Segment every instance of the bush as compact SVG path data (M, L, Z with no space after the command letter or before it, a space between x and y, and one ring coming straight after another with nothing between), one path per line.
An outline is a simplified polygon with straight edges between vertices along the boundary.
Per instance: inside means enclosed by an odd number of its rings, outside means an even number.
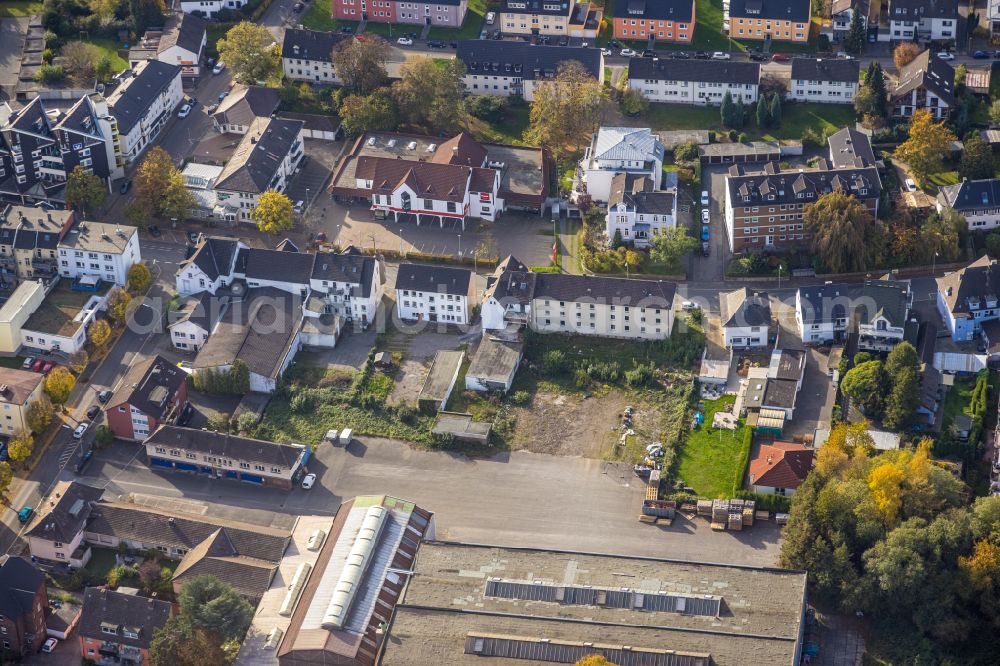
M582 369L576 369L574 377L574 382L575 386L579 389L584 389L589 385L590 381L590 377L586 370Z
M416 422L418 414L416 409L413 406L406 403L401 403L395 407L396 416L401 422L408 425L412 425Z
M674 152L675 160L679 162L691 162L699 159L698 148L697 143L693 142L682 143L675 147Z
M622 376L622 369L620 363L616 362L598 362L594 361L584 368L590 378L603 383L614 383L620 380Z
M562 375L568 370L569 365L564 352L560 350L549 350L542 356L542 369L546 374L555 375Z
M42 63L36 71L34 78L37 82L44 83L53 83L61 81L66 78L65 72L62 66Z
M742 489L742 483L749 464L753 434L753 428L745 427L744 434L740 449L740 462L736 469L733 484L733 495L736 496Z
M748 140L748 135L745 133L740 133L737 139L739 143L746 143Z
M654 365L651 363L647 365L638 365L633 369L625 372L625 380L628 385L635 387L647 385L651 383L654 377Z
M466 109L474 117L493 123L500 122L504 117L505 107L504 98L494 95L474 95L466 100Z
M990 232L985 239L985 246L988 254L992 257L1000 256L1000 232Z
M312 412L315 406L312 394L307 390L302 390L292 396L289 405L290 410L294 413L299 413L299 414Z
M528 404L531 400L531 395L528 391L520 390L513 393L511 397L511 401L513 405L523 406Z
M248 433L251 432L258 422L258 416L253 412L247 411L240 414L236 421L237 428L240 432L244 432Z

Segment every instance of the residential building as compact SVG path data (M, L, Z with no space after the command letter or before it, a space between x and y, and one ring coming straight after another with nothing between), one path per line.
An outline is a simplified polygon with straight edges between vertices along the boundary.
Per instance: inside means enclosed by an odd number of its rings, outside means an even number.
M497 13L496 23L505 35L543 35L565 37L577 37L587 39L596 39L603 16L603 8L592 6L589 2L572 0L502 0Z
M141 262L138 229L135 227L87 221L74 224L61 239L58 246L59 262L59 273L62 277L77 280L85 276L97 278L111 284L125 286L128 282L128 271L134 265Z
M656 236L662 233L662 230L675 227L677 218L677 204L676 187L653 192L653 184L649 176L619 172L612 180L606 219L606 232L609 242L619 237L622 242L633 245L637 248L646 248L651 246Z
M236 239L226 237L202 236L193 254L181 263L175 275L176 289L180 295L187 296L205 291L214 295L220 288L229 286L240 275L245 275L245 263L241 262L241 270L237 271L237 257L246 257L249 250L247 245Z
M1000 293L1000 268L995 260L985 255L963 268L937 278L937 307L954 341L959 342L975 340L980 336L986 322L1000 318L1000 305L997 298Z
M221 133L246 134L250 127L257 118L264 118L272 116L276 111L280 102L278 89L261 86L237 84L220 104L212 116L214 128Z
M236 12L247 4L248 0L180 0L180 5L182 12L211 19L219 19L219 13L226 9L232 12Z
M1000 0L990 0L987 4L987 18L990 28L990 35L992 36L1000 34Z
M868 167L879 166L871 145L871 141L868 135L852 127L845 127L828 137L829 155L829 162L835 169Z
M957 36L957 29L959 18L958 0L890 0L888 12L890 37L894 41L911 41L924 40L943 41L954 40Z
M229 301L222 298L216 298L208 291L203 291L195 295L187 296L176 309L171 310L170 314L171 320L168 326L172 345L179 350L188 351L197 351L203 346Z
M304 141L302 137L303 122L276 118L264 117L254 119L215 182L215 193L220 203L225 206L224 219L232 221L247 221L251 219L251 212L257 207L260 195L268 191L284 192L304 154Z
M320 294L324 299L323 310L324 314L333 314L366 328L374 321L384 294L385 270L380 259L362 254L357 248L349 247L341 253L316 252L310 279L310 287L314 295Z
M0 368L0 433L7 435L21 431L30 432L32 428L28 424L26 415L29 405L41 399L43 395L43 382L44 376L40 373L14 368Z
M481 310L484 333L526 326L533 331L541 333L562 333L643 340L657 340L669 337L673 322L673 301L677 286L670 282L608 277L534 273L514 257L508 256L489 279Z
M44 285L37 281L22 281L6 301L0 308L0 352L14 354L20 349L22 342L22 328L34 312L38 309L45 298L46 292Z
M472 310L476 304L476 289L472 271L468 269L404 263L399 266L394 287L398 314L402 320L415 320L460 325L471 324Z
M402 2L398 0L375 0L367 6L365 0L341 0L332 4L332 17L337 20L362 21L377 23L393 23L458 28L462 26L468 7L468 0L441 0L410 2Z
M739 39L785 41L797 43L807 43L810 37L811 5L810 0L731 0L724 14L723 30L728 32L731 37Z
M46 639L46 613L49 605L45 575L24 557L4 555L0 559L0 643L4 656L18 659L31 657L37 653Z
M236 480L260 486L290 490L304 473L304 466L310 455L310 450L301 444L277 443L206 430L186 428L172 425L161 425L143 442L149 466L157 470L181 471L219 479Z
M800 338L803 343L823 344L842 340L847 332L850 315L853 310L853 304L850 297L847 284L829 282L822 285L805 286L797 288L796 297L796 321Z
M84 658L95 663L121 663L141 665L149 663L149 649L155 633L166 625L172 614L172 604L166 601L110 590L105 587L88 587L85 591L79 627L79 637L81 652Z
M96 93L82 96L63 114L54 109L44 111L47 118L55 118L56 122L51 125L51 131L57 141L62 158L61 171L59 161L55 159L45 160L46 150L41 151L42 162L35 165L44 177L48 174L59 180L64 180L78 166L108 183L124 176L124 156L121 151L119 122L105 97ZM14 159L16 172L17 155ZM53 151L51 157L58 157ZM24 152L22 139L22 157Z
M424 540L387 625L380 661L381 666L439 663L454 665L573 663L594 655L616 664L634 663L732 666L753 663L788 666L800 662L806 616L806 572L768 567L739 566L627 556Z
M993 229L1000 226L1000 179L971 180L963 179L959 184L940 186L936 202L936 208L939 213L948 208L955 210L965 218L970 231L980 231Z
M746 174L740 164L731 167L726 180L726 227L731 251L735 253L771 248L785 248L807 244L810 236L804 229L803 218L805 208L827 193L838 192L857 198L873 217L877 216L881 186L876 167L852 168L834 168L824 159L820 159L817 169L812 171L798 170L782 172L776 163L768 163L763 173Z
M135 69L120 76L118 84L107 97L110 112L117 120L119 136L117 137L118 149L126 166L134 163L144 151L156 138L182 100L181 67L154 60L137 63Z
M912 296L908 282L888 280L866 280L856 310L858 321L858 349L866 351L887 352L904 339Z
M427 221L461 220L463 226L467 216L495 220L506 209L543 213L548 199L551 161L541 148L477 143L469 134L462 133L446 140L420 135L380 132L367 132L357 139L349 154L344 155L335 171L329 189L335 201L353 203L362 201L370 204L376 219L386 219L391 215L395 221L421 223ZM414 185L428 190L432 197L414 197ZM409 200L409 210L403 205ZM411 183L403 182L405 175Z
M757 425L760 426L762 420L770 420L771 425L777 421L783 423L793 420L798 395L802 387L807 359L807 354L805 350L794 345L788 345L785 337L780 334L776 337L775 346L771 354L769 365L765 368L751 368L746 377L742 405L747 412L756 412L758 418Z
M495 391L505 395L510 389L523 356L522 344L496 339L484 331L484 335L471 361L465 376L465 390L484 392Z
M855 59L831 58L826 59L814 58L793 58L791 68L791 84L789 94L790 99L805 102L852 104L858 88L860 69L859 61Z
M720 320L724 337L724 344L727 348L740 347L760 347L769 345L769 332L772 321L768 292L755 291L745 287L733 291L720 293Z
M613 36L618 39L639 40L651 40L687 44L693 40L695 29L695 9L696 3L692 0L632 0L627 2L617 3L614 8L613 29Z
M290 539L288 531L265 526L215 518L204 515L152 508L130 502L100 499L104 490L69 481L57 482L50 495L51 500L42 505L36 518L29 524L27 535L32 556L49 564L67 562L74 568L84 566L92 557L92 547L124 551L158 551L161 557L180 561L174 566L172 582L176 593L188 579L207 573L232 586L254 604L270 585ZM57 555L68 551L74 554L69 557Z
M604 82L603 56L600 49L593 48L535 44L522 41L475 40L459 40L455 56L465 64L467 71L464 77L466 92L475 95L521 96L525 101L533 101L536 87L553 81L563 63L577 61L598 82Z
M889 94L892 115L896 117L911 117L916 109L928 109L936 119L946 118L955 104L954 85L955 70L946 62L935 56L928 50L922 53L900 70L896 86Z
M761 443L757 454L749 463L749 484L752 491L761 494L773 494L791 496L804 481L813 465L814 450L797 443L776 441L769 443Z
M870 4L869 0L833 0L831 4L831 25L829 31L832 41L839 42L848 36L853 19L854 12L860 12L862 26L867 33Z
M289 28L285 30L281 50L283 71L286 79L325 85L332 85L341 83L334 70L333 59L334 50L340 47L344 42L353 40L353 35L337 32L323 32L304 29Z
M106 310L107 297L113 286L96 278L85 276L69 286L62 282L45 287L45 297L30 314L21 326L20 340L25 350L56 351L69 355L81 350L85 346L87 330L100 312Z
M751 104L757 101L760 79L760 67L758 63L709 60L684 60L668 58L652 58L634 57L629 60L628 84L631 89L639 91L650 101L680 104L709 105L721 105L726 93L730 94L733 100Z
M186 372L157 354L147 361L135 364L126 374L123 380L121 393L108 402L105 411L108 426L116 437L141 442L162 424L169 423L178 416L187 404Z
M617 173L622 172L647 176L653 184L653 192L661 188L665 148L657 135L647 128L602 127L594 135L579 164L580 181L593 201L608 202L611 192L611 182Z
M168 64L180 66L182 78L198 78L202 72L202 62L207 44L207 21L199 16L182 12L168 16L162 28L146 30L139 44L129 50L129 65L134 68L139 62L152 59Z
M58 246L77 218L72 211L48 211L43 208L11 205L6 207L0 217L0 275L21 280L52 279L58 272Z

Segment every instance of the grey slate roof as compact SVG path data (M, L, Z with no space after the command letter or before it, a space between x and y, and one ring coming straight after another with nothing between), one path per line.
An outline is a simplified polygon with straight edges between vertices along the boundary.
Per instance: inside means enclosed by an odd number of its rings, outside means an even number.
M252 123L216 181L215 189L251 193L262 193L269 190L282 162L289 153L300 135L304 122L275 118L256 118Z
M924 18L951 18L958 19L958 0L890 0L888 15L889 20L902 21L918 21Z
M251 248L247 254L245 274L247 280L269 280L305 284L309 283L312 272L314 258L314 254Z
M368 298L371 294L376 262L374 257L358 254L319 252L315 256L311 276L313 280L343 282L359 285L352 294Z
M83 528L92 510L91 505L103 495L103 489L74 482L59 482L50 495L58 498L54 506L48 507L38 507L37 517L27 532L27 536L66 543L72 541Z
M395 286L396 290L402 289L445 294L467 296L469 292L470 282L472 278L472 271L467 269L419 264L402 263L398 268Z
M960 183L954 185L942 186L939 190L939 198L945 205L954 209L959 212L974 211L982 209L1000 207L1000 179L993 178L980 180L964 180Z
M514 14L524 14L544 16L568 16L570 3L566 0L517 0L512 2L511 0L502 0L498 11L501 13Z
M652 58L634 57L629 60L628 76L630 80L660 80L739 84L760 84L760 63L707 60L685 60L666 58Z
M60 129L92 137L100 137L100 132L94 117L92 109L90 96L86 95L78 100L55 125L53 129Z
M239 460L292 469L301 457L305 447L300 444L285 444L237 436L226 433L181 427L172 425L161 425L142 443L172 447L235 460Z
M172 604L165 601L117 592L101 587L88 587L85 592L78 631L80 636L102 641L107 640L133 647L148 649L157 630L165 626L172 613ZM105 627L115 629L115 635L113 639L101 630ZM138 634L136 639L127 637L124 632L126 628L131 632Z
M27 559L16 556L11 556L0 567L0 615L13 620L24 615L30 615L33 611L34 598L40 587L44 586L45 578L42 572L34 567Z
M202 41L205 39L208 22L204 19L193 14L181 12L170 16L165 23L162 35L158 45L157 52L162 53L173 46L177 46L197 55L201 54Z
M285 30L283 40L281 52L283 58L326 62L331 64L333 49L345 41L353 39L353 35L336 32L325 32L290 28Z
M535 298L545 298L564 301L573 301L585 299L615 304L670 309L672 306L676 287L674 283L661 280L650 280L628 279L591 275L549 274L536 274Z
M813 171L797 171L781 172L776 166L768 165L768 171L762 174L738 175L728 175L726 181L733 206L759 206L764 201L769 207L784 204L805 204L812 203L824 194L835 191L854 196L864 201L878 198L881 187L876 168L821 169ZM821 160L821 166L827 166L825 160Z
M154 60L147 60L137 64L132 75L119 85L108 97L108 102L111 113L117 119L119 132L127 135L150 109L155 99L170 86L173 80L180 76L181 70L179 66Z
M890 92L890 97L894 100L913 91L917 88L922 87L931 92L949 105L954 104L954 78L955 70L946 62L934 56L928 49L911 62L903 67L899 74L897 86Z
M553 78L561 63L574 60L580 62L595 79L600 79L602 57L599 49L593 48L535 45L525 42L482 40L459 40L456 57L465 63L469 75L478 75L517 76L526 80Z
M791 66L791 80L824 81L830 81L854 83L859 83L860 61L853 59L829 58L825 59L817 58L793 58Z
M1000 293L1000 269L995 260L985 255L966 267L937 278L937 285L939 293L953 314L966 314L970 312L970 302L983 309L987 300L995 300Z
M863 324L870 324L877 316L884 316L892 326L901 327L905 324L908 303L909 289L908 284L904 282L885 280L867 280L862 291L862 300L859 309L861 315L860 320Z
M186 298L179 307L171 312L171 326L181 322L191 322L207 332L211 331L223 309L222 300L215 297L207 290Z
M215 122L220 125L235 125L249 127L254 120L259 117L268 117L275 112L280 102L280 97L277 89L260 86L238 84L228 96L221 103L213 115Z
M810 0L732 0L730 4L730 16L740 18L783 20L804 23L809 20L810 12Z
M829 137L828 142L832 165L836 168L865 167L875 166L876 158L868 135L851 127L845 127Z
M134 365L127 373L122 381L122 396L109 403L108 410L118 405L127 404L147 415L159 420L163 418L169 404L186 379L188 374L161 356L157 355L147 361Z
M842 319L848 317L848 308L851 302L847 284L824 284L799 287L798 294L802 321L807 325L833 322L838 319Z
M771 322L771 310L767 292L757 291L745 287L726 293L720 293L720 318L723 327L769 326Z
M214 280L221 276L230 275L234 255L239 247L238 240L220 237L208 237L197 247L195 252L187 261L195 264L209 279Z
M615 18L638 18L658 20L668 20L682 22L688 22L692 21L693 3L686 0L621 0L616 2L613 10Z
M642 175L623 172L615 174L612 180L608 202L609 209L621 203L625 204L629 209L641 214L671 215L674 209L675 193L668 191L653 191L653 185L649 178Z

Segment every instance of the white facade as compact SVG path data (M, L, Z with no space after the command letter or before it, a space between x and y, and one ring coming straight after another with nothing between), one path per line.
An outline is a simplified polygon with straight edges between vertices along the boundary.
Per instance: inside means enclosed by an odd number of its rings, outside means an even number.
M187 77L198 77L201 73L200 57L204 50L207 43L207 32L206 32L199 47L198 54L187 49L177 45L172 46L162 52L157 54L157 60L169 64L180 66L182 69L182 76Z
M96 238L92 248L80 235L79 228L72 229L69 233L70 244L61 243L58 249L59 259L59 272L61 276L74 279L84 276L92 276L119 286L127 286L129 269L135 264L141 262L138 231L133 227L115 227L109 225L87 222L88 232L94 234L114 235L113 242L105 242L100 238Z
M768 345L768 338L769 328L766 326L729 326L723 327L724 339L724 345L727 347L759 347Z
M941 119L947 116L949 112L949 104L929 90L925 89L915 89L903 96L895 99L894 103L900 110L899 115L905 117L911 117L916 109L926 109L930 111L935 119ZM920 92L926 91L923 103L920 103Z
M846 33L849 33L851 24L853 17L854 7L848 7L844 10L832 15L831 20L831 29L835 39ZM867 29L867 16L862 15L861 22L863 28Z
M224 9L237 10L243 7L247 3L243 0L182 0L181 5L181 10L185 13L189 13L203 16L207 18L215 18L216 14Z
M377 312L384 295L384 285L381 273L382 268L379 261L375 261L369 297L361 296L362 286L360 273L357 282L352 282L331 280L311 279L310 287L314 293L323 294L329 309L329 314L335 314L347 321L361 322L365 326L374 321Z
M742 100L745 104L756 103L759 91L758 83L725 83L629 78L629 88L640 91L649 101L679 104L690 104L702 106L711 105L721 105L726 92L730 93L734 102Z
M496 219L497 213L503 211L503 201L498 198L500 183L500 172L493 169L493 176L490 191L472 191L471 171L468 172L461 201L426 198L418 193L407 183L401 183L389 194L372 194L372 210L395 214L408 213L416 216L418 226L422 217L438 218L442 227L446 219L461 219L463 227L465 218L469 216L492 221ZM355 185L360 189L371 190L374 181L358 178Z
M177 349L185 351L196 351L200 349L208 338L210 332L189 320L185 320L169 325L171 343Z
M421 291L410 289L396 289L396 300L399 317L404 320L436 321L456 325L467 325L471 320L471 310L469 297L465 295L450 294Z
M647 128L632 128L602 127L594 137L579 165L586 191L595 201L607 202L610 194L611 182L617 173L623 172L648 176L653 184L654 191L660 189L663 179L662 170L665 149L658 136L654 134Z
M929 18L925 17L918 21L898 20L894 14L889 24L889 33L892 40L907 40L911 41L916 38L933 40L937 41L944 40L952 40L956 38L957 22L957 17L947 18Z
M670 214L654 213L640 213L623 201L610 208L606 216L606 232L609 240L614 239L616 232L620 234L623 241L627 243L632 243L636 248L643 249L651 246L654 238L668 228L676 227L676 197L673 197L673 210Z
M286 79L326 85L341 84L340 80L336 75L333 64L330 60L312 60L295 57L294 54L282 54L282 61L283 71Z
M216 186L214 191L217 201L232 211L227 213L226 217L246 221L251 220L251 213L257 206L261 192L246 192L228 189L223 186ZM304 155L304 140L300 129L296 139L291 145L288 152L282 159L271 182L270 191L284 192L296 169L301 162ZM226 182L224 175L220 180Z
M151 103L140 120L127 133L120 133L118 138L119 152L123 157L126 164L133 164L142 153L158 136L162 128L170 118L183 99L181 70L179 68L170 83ZM137 75L124 82L109 98L109 104L114 111L115 101L137 80ZM138 66L137 71L146 66L150 60Z
M540 333L559 333L642 340L661 340L669 337L673 322L673 313L670 307L610 304L583 299L576 301L560 301L550 298L535 298L531 305L529 328Z
M858 342L858 348L862 350L889 351L899 342L903 341L904 331L903 326L893 326L885 316L878 316L867 324L859 323L858 330L859 335Z
M74 322L80 324L70 336L32 330L22 325L21 332L22 345L33 350L52 351L58 351L68 355L75 353L84 348L87 340L87 330L95 318L98 312L106 309L106 295L94 294L84 305L74 318Z
M801 102L834 103L852 104L858 88L858 82L826 81L813 81L802 79L792 79L788 98Z

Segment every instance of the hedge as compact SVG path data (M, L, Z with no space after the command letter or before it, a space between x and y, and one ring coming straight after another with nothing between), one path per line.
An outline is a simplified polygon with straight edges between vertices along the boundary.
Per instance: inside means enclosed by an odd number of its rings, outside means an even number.
M740 462L736 469L733 484L732 494L735 496L742 490L742 482L748 468L751 450L753 433L753 429L749 427L745 427L743 440L741 444L740 453Z

